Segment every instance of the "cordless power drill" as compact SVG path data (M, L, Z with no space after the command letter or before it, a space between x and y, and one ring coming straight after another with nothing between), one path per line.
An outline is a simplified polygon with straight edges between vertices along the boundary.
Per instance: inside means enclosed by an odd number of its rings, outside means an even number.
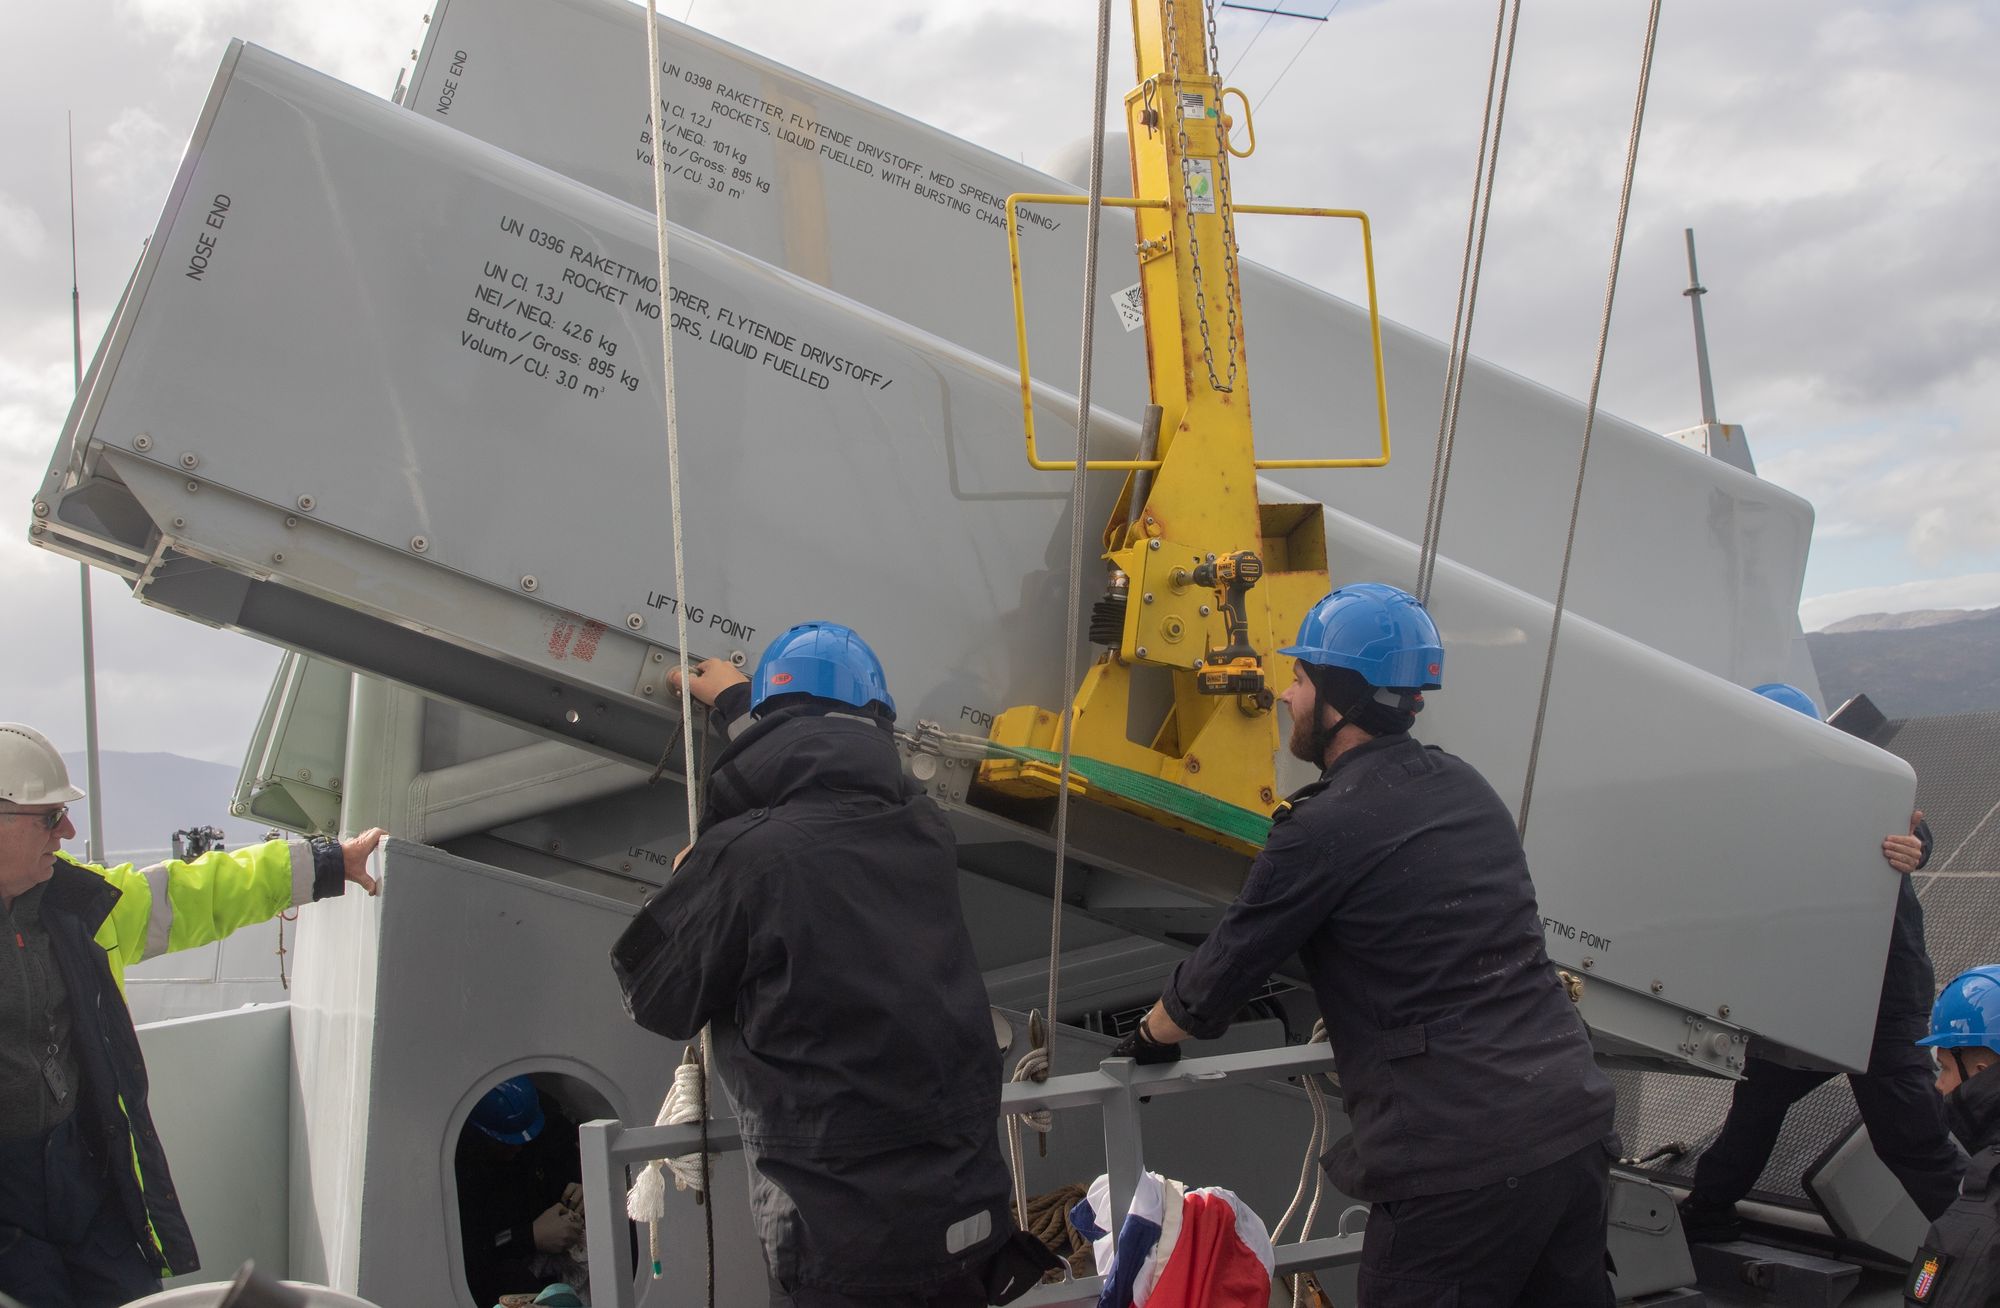
M1195 565L1188 577L1195 584L1215 589L1226 624L1228 643L1224 648L1209 650L1196 682L1201 693L1216 695L1242 695L1257 698L1259 708L1268 707L1269 698L1260 656L1250 644L1246 599L1248 591L1262 578L1264 568L1260 557L1252 551L1236 551Z

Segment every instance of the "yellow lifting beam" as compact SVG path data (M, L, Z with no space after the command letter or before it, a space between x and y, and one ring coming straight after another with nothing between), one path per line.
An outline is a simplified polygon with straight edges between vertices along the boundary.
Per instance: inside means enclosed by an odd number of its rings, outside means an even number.
M1111 647L1088 671L1073 703L1071 792L1246 851L1261 843L1262 820L1274 803L1278 727L1271 699L1291 675L1290 662L1273 651L1290 640L1306 610L1329 590L1322 506L1257 502L1258 468L1374 467L1390 456L1369 221L1357 211L1233 205L1228 158L1249 153L1231 146L1213 40L1212 0L1132 0L1138 83L1125 100L1136 196L1103 201L1134 213L1152 403L1160 408L1157 457L1088 462L1087 467L1127 470L1126 487L1104 537L1110 581L1092 616L1093 640ZM1376 380L1379 449L1368 457L1258 461L1253 445L1248 367L1233 216L1241 212L1346 217L1362 224ZM1054 797L1060 784L1058 713L1023 705L997 714L979 779L988 787L1019 797ZM1043 460L1035 447L1016 219L1020 205L1088 203L1075 196L1016 195L1007 204L1029 461L1038 469L1073 469L1073 461Z

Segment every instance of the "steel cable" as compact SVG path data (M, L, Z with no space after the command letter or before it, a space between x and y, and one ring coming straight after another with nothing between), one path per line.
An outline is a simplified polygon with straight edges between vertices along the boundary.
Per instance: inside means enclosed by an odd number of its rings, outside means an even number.
M1499 0L1477 161L1441 407L1440 424L1418 566L1416 594L1419 601L1428 605L1440 542L1444 510L1466 364L1470 354L1471 332L1490 212L1521 2L1513 0L1512 21L1507 21L1508 0ZM1502 57L1502 27L1506 30L1504 68Z
M1661 10L1661 0L1651 2L1615 227L1604 302L1590 385L1573 498L1551 624L1551 629L1525 775L1518 824L1519 833L1524 842L1544 729L1576 537L1589 454L1605 360L1623 244L1628 218Z
M1256 103L1251 112L1252 114L1264 104L1276 90L1285 77L1317 36L1329 24L1333 12L1337 10L1345 0L1338 0L1329 11L1326 21L1312 31Z
M1070 501L1071 529L1062 688L1065 698L1060 721L1059 783L1054 834L1054 874L1051 892L1049 961L1044 1045L1031 1049L1018 1065L1014 1079L1046 1080L1051 1066L1058 997L1072 763L1072 736L1077 686L1077 650L1080 637L1081 572L1086 543L1085 520L1098 257L1101 230L1105 125L1112 0L1100 0L1096 55L1082 295L1082 312L1075 455ZM1018 1222L1026 1223L1025 1170L1020 1157L1017 1128L1010 1124ZM1020 1117L1045 1136L1053 1120L1047 1112Z

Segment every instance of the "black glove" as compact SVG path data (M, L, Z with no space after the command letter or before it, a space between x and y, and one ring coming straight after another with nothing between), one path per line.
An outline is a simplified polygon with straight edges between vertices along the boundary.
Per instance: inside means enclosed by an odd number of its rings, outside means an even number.
M1182 1057L1179 1043L1167 1044L1152 1039L1143 1018L1134 1028L1112 1051L1110 1057L1131 1057L1140 1065L1155 1065L1176 1062Z

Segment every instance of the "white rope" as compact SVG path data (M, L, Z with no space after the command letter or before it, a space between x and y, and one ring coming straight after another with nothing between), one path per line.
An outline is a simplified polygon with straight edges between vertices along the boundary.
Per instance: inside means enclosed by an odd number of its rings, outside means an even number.
M662 102L657 0L647 0L647 43L653 178L663 372L675 602L677 653L681 686L681 718L689 843L696 837L699 812L693 722L693 699L689 679L687 592L684 548L671 299L665 163L661 113Z
M1651 2L1614 233L1614 237L1568 528L1554 605L1549 642L1525 776L1518 825L1518 832L1524 841L1543 736L1574 548L1591 442L1605 360L1623 244L1626 229L1661 10L1661 0Z
M676 652L679 671L681 731L688 842L692 844L698 836L700 803L696 764L687 613L688 593L685 561L673 330L662 106L658 0L646 0L649 113L651 135L661 341L676 620ZM676 1069L674 1084L660 1110L663 1119L671 1112L686 1113L676 1121L699 1120L706 1140L707 1113L706 1072L713 1059L708 1030L703 1028L699 1060ZM671 1163L680 1188L695 1188L698 1199L705 1188L711 1158L705 1151L695 1156L692 1172L684 1179L682 1158ZM707 1303L715 1302L715 1278L712 1203L704 1211L708 1232ZM654 1275L660 1275L657 1220L652 1225ZM660 1205L664 1216L664 1187L662 1179Z
M1416 594L1419 601L1428 605L1441 537L1444 508L1467 362L1470 356L1472 328L1511 73L1521 0L1513 0L1513 22L1506 22L1508 0L1499 0L1478 155L1442 402L1440 425L1418 567ZM1502 62L1502 27L1505 31L1505 58Z
M1023 1122L1045 1138L1052 1125L1053 1114L1050 1109L1010 1114L1007 1125L1010 1169L1013 1182L1017 1224L1025 1230L1028 1222L1028 1200L1020 1130ZM1031 1048L1019 1061L1011 1078L1013 1082L1046 1081L1051 1067L1048 1047L1043 1045Z
M1045 1081L1049 1074L1058 1000L1072 758L1072 733L1077 685L1077 649L1080 638L1081 576L1086 543L1085 520L1098 259L1102 216L1104 145L1112 0L1100 0L1097 40L1084 263L1075 458L1070 499L1071 531L1062 687L1065 698L1060 721L1059 783L1054 834L1055 866L1050 905L1050 937L1045 1041L1022 1058L1012 1079ZM1027 1222L1024 1171L1020 1162L1017 1129L1010 1123L1018 1222ZM1021 1116L1045 1138L1053 1119L1046 1110Z
M648 1223L654 1276L661 1274L658 1225L666 1217L666 1172L672 1172L675 1190L704 1192L703 1161L699 1153L645 1163L627 1194L627 1212L632 1221ZM676 1067L672 1086L657 1115L655 1125L677 1125L697 1120L701 1110L701 1065L692 1059L692 1050L689 1058Z

